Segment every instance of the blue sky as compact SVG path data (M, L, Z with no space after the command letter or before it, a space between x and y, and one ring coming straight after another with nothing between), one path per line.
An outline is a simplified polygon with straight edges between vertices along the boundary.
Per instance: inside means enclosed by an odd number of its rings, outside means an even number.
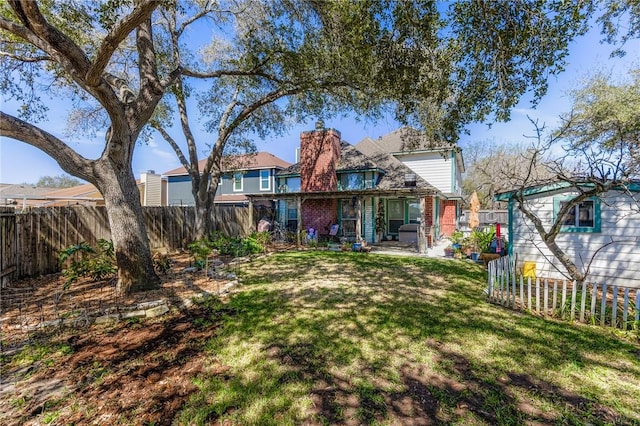
M595 27L591 32L573 42L567 68L560 76L550 78L548 93L534 111L526 97L513 109L511 121L504 123L495 123L490 127L485 124L474 124L467 127L471 134L462 136L460 143L462 147L473 141L494 141L498 143L518 143L526 141L524 135L532 135L532 130L527 114L552 128L557 122L558 115L568 110L570 106L567 91L578 86L580 81L600 70L609 72L616 78L624 77L631 68L640 68L640 40L634 40L626 45L627 55L623 58L608 58L613 46L599 43L601 36ZM8 138L1 138L0 143L0 183L33 183L43 176L53 176L65 173L55 161L39 150L28 145ZM180 166L179 162L167 143L158 137L147 145L139 144L134 153L133 169L137 178L148 169L161 173ZM397 129L398 124L391 119L384 119L375 123L359 122L353 117L343 119L329 120L324 124L340 131L344 140L353 144L366 137L376 138ZM313 129L315 120L294 126L285 137L257 141L258 150L268 151L285 160L293 163L300 132ZM50 106L49 121L41 124L44 129L58 136L62 136L70 103L57 101ZM100 134L94 139L80 138L68 142L71 147L87 158L97 158L102 151L104 134ZM15 113L15 104L6 103L0 108L10 114Z

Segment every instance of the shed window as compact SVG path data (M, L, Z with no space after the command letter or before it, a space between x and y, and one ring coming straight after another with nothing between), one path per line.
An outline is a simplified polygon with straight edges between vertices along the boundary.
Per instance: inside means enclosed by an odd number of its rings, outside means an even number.
M601 225L600 208L600 200L595 198L591 198L580 203L574 206L570 209L562 220L561 232L600 232ZM558 217L559 211L565 206L570 203L571 199L566 197L556 197L554 200L554 220Z

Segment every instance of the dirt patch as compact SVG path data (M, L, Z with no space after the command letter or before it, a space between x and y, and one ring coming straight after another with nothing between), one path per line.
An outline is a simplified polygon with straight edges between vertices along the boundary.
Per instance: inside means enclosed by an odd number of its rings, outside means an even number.
M203 294L217 294L230 282L235 280L234 265L229 258L214 259L219 266L214 274L207 275L204 271L190 271L191 258L187 253L172 255L173 266L167 274L160 275L161 281L160 289L123 296L117 293L115 287L115 279L94 282L84 277L64 290L65 278L58 273L11 283L9 287L3 288L0 300L0 316L3 350L8 350L28 338L28 334L41 327L64 322L68 325L86 325L83 318L123 312L141 303L162 300L173 306L177 306L195 296Z
M192 381L201 374L223 374L227 368L210 362L201 347L215 332L217 327L206 308L196 306L184 310L184 302L198 295L217 294L235 280L235 264L242 260L217 259L215 274L189 270L191 258L186 254L176 254L171 272L161 276L160 289L123 297L116 293L114 280L95 282L83 278L64 291L64 277L57 274L19 281L2 290L0 347L2 351L0 387L0 423L9 425L46 423L53 421L57 424L168 424L196 387ZM132 318L102 326L66 320L124 311L139 303L162 300L173 309L158 320ZM64 347L67 355L55 352L24 366L10 368L11 358L26 346ZM52 322L65 325L43 327Z
M108 328L97 326L89 327L84 334L60 333L54 339L59 344L66 344L71 354L51 357L46 364L36 362L29 370L5 371L4 381L14 382L2 395L0 406L0 423L8 425L28 424L43 420L44 415L60 424L169 424L189 396L197 389L194 382L200 375L224 374L227 368L210 359L203 346L216 332L217 324L211 321L212 313L202 307L194 307L188 310L173 313L157 322L121 322Z

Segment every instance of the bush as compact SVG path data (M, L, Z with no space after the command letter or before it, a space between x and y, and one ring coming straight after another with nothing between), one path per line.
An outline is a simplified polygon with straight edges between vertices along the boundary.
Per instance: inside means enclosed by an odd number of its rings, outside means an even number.
M59 264L63 269L62 274L65 278L64 290L68 289L70 285L76 281L81 277L90 277L94 281L98 281L115 274L117 270L115 262L115 254L112 241L108 240L100 239L97 244L96 248L89 246L85 241L71 246L59 253Z

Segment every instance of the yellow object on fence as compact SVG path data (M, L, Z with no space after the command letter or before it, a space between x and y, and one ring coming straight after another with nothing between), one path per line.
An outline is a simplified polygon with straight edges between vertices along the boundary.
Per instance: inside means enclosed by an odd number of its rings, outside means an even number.
M525 261L523 265L523 277L525 278L529 278L535 279L536 277L536 263L534 262L529 261Z

